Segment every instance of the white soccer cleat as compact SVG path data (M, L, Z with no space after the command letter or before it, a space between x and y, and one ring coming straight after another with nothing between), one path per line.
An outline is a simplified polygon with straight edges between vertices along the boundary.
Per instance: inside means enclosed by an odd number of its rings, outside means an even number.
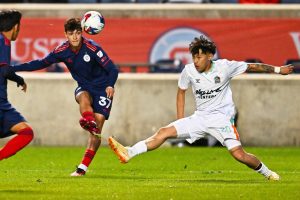
M118 157L121 163L125 163L124 164L128 162L130 158L128 154L128 151L126 147L125 147L114 139L113 137L109 137L108 140L109 145L111 148L115 153Z
M87 171L82 170L84 169L78 168L74 171L74 172L70 174L71 177L75 177L84 176L86 172Z
M280 180L280 176L275 172L272 171L270 175L266 178L268 178L268 180L273 181L279 181Z

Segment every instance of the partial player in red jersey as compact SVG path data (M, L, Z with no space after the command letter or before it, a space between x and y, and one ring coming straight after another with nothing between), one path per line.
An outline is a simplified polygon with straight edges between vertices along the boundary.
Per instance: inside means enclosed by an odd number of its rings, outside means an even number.
M33 137L33 130L23 117L10 103L7 98L7 79L16 82L19 87L20 85L25 93L27 86L23 78L13 73L8 74L6 70L5 71L5 66L9 66L11 61L11 41L15 41L17 39L20 28L20 23L22 15L19 11L13 10L4 10L0 12L0 138L10 137L8 136L17 135L6 143L4 147L0 149L0 161L9 157L15 154L23 148L32 141Z
M65 22L65 36L68 40L56 48L43 59L31 61L31 62L11 67L11 72L22 71L32 71L45 68L54 63L63 62L68 68L74 80L77 81L78 86L75 90L75 99L79 105L79 109L82 116L79 122L82 127L90 133L87 148L81 163L76 170L70 176L81 176L85 174L101 143L100 134L105 121L109 118L111 108L114 94L114 86L118 76L118 69L103 49L97 44L92 41L87 39L82 36L82 29L80 19L72 18Z

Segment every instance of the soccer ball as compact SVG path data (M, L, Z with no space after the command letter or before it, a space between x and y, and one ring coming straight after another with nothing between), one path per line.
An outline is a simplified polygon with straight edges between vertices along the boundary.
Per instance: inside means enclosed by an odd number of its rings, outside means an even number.
M94 35L100 33L103 29L105 25L105 21L103 15L100 13L96 11L89 11L85 13L81 21L81 25L83 29L87 34Z

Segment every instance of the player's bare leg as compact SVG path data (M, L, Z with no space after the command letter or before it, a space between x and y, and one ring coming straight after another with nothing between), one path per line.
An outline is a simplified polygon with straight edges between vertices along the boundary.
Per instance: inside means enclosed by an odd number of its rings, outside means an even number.
M177 136L177 132L174 126L170 126L172 127L165 127L161 128L152 136L144 140L137 143L131 147L125 147L113 138L111 137L108 139L110 147L111 147L119 158L119 159L122 163L126 163L133 157L142 153L153 150L161 146L167 139L172 138L176 138Z
M76 97L76 100L79 104L80 113L82 114L84 112L88 111L93 112L93 109L91 105L92 99L88 92L84 91L80 92Z
M101 143L101 138L100 136L103 125L105 121L105 117L103 115L99 114L95 114L94 115L92 105L91 107L92 100L88 92L83 91L76 96L76 100L79 104L80 113L82 114L82 117L79 122L80 122L81 127L90 132L89 135L88 144L83 158L80 165L77 167L76 171L71 174L71 176L81 176L85 175L86 172L88 167L92 161Z
M276 173L268 169L255 155L245 152L245 150L241 147L243 146L237 146L230 150L230 154L238 161L246 165L252 169L263 175L270 180L276 180L276 181L280 179L280 176Z
M158 130L155 134L145 140L145 142L147 146L147 150L150 151L155 149L161 146L167 139L172 138L176 138L177 136L177 132L174 126L169 126L171 127L163 127Z
M93 134L94 133L89 133L89 137L86 151L80 165L77 167L76 171L71 174L71 176L81 176L85 175L86 172L95 155L101 144L101 139L100 135L105 121L105 117L103 115L96 113L95 115L95 119L97 123L99 131L97 135Z

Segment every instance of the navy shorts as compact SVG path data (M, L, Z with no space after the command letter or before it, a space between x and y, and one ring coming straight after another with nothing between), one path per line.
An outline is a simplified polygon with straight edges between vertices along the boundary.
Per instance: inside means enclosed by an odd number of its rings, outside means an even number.
M8 102L7 102L3 104L0 104L0 138L3 138L8 137L15 134L9 130L15 125L22 122L26 122L25 118Z
M82 86L78 86L75 91L75 99L80 92L87 91L90 95L92 98L92 107L94 111L94 113L98 113L103 115L107 121L108 117L109 119L110 112L112 107L113 99L111 99L107 98L107 94L106 94L105 90L97 89L93 89L89 87Z

